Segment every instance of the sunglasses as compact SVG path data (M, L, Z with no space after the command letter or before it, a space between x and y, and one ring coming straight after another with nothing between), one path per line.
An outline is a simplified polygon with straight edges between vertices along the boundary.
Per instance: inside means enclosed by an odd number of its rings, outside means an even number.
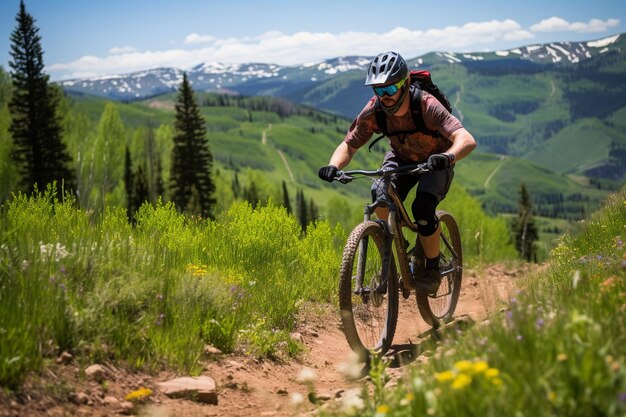
M406 82L407 78L405 78L394 84L389 85L382 87L373 87L374 92L379 96L382 97L386 95L392 96L393 95L402 87L405 82Z

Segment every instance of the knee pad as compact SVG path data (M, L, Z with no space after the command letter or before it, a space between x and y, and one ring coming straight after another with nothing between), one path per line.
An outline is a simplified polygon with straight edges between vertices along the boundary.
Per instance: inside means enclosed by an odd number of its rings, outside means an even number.
M420 235L425 236L431 236L437 230L439 223L435 213L438 202L437 198L433 194L422 192L418 192L415 199L412 204L412 212Z

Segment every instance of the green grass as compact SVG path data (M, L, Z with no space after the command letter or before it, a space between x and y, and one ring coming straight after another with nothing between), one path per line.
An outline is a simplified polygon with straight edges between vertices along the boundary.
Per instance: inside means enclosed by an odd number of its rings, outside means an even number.
M347 217L334 222L320 221L309 225L305 235L295 217L271 203L252 209L248 203L235 202L220 212L214 221L180 215L171 203L145 204L136 215L136 226L129 224L124 208L108 207L99 214L78 208L75 200L68 197L62 202L49 190L29 196L17 194L0 209L0 333L0 386L16 390L28 373L42 368L44 360L66 350L85 361L110 360L123 363L132 369L157 370L165 368L198 373L205 345L211 344L227 352L237 351L277 359L297 355L301 347L289 337L299 310L307 302L336 303L336 284L342 250L347 234L340 225L342 220L353 226L361 220L345 200L338 200L334 209L345 208ZM457 215L464 241L464 257L469 264L515 256L504 221L487 217L475 199L458 188L443 206ZM257 177L258 172L250 171L242 175L242 180L256 179L261 189L272 195L271 184Z
M382 389L388 379L384 371L385 363L374 362L371 373L373 389L364 389L349 400L323 411L321 415L402 416L430 415L445 416L623 416L626 411L626 307L624 303L626 292L626 187L610 198L603 209L583 223L582 231L577 236L566 236L552 253L549 266L524 280L504 311L494 313L489 322L483 325L444 334L437 352L426 365L413 365L395 387Z
M341 231L333 231L325 222L309 226L307 236L301 236L300 225L281 208L269 206L252 210L248 204L235 204L212 222L189 218L177 213L171 204L144 205L137 216L137 227L130 227L124 209L108 209L100 218L76 208L73 200L61 202L49 192L32 197L18 196L3 207L0 222L0 328L5 335L0 340L0 385L16 389L27 373L40 368L44 357L65 350L96 360L108 359L125 361L131 368L158 369L164 366L197 372L204 345L211 344L227 352L237 349L259 356L278 358L298 353L299 348L289 337L298 308L305 300L332 302L335 296L335 282L339 267Z

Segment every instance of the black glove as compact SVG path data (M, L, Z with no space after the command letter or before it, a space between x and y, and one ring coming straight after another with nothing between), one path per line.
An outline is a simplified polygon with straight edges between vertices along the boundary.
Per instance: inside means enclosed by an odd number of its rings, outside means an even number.
M333 165L326 165L328 166L321 167L319 170L318 175L321 179L331 183L334 179L338 171L337 167Z
M449 168L454 157L449 154L434 154L429 157L427 162L428 168L432 171L443 170Z

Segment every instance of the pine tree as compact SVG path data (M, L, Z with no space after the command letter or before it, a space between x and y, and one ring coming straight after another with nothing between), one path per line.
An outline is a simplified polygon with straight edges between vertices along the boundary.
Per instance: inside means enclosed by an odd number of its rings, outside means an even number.
M309 221L316 221L319 215L319 211L312 197L309 201L309 205L308 216Z
M308 210L306 202L303 191L299 190L297 194L297 215L298 219L303 231L307 231L306 230L308 223Z
M126 201L127 215L130 220L133 217L134 213L134 176L132 170L132 162L129 148L130 147L126 146L125 158L124 171L124 182L126 193Z
M74 180L72 172L69 167L71 160L61 137L62 131L57 109L60 92L49 85L49 76L44 73L43 52L41 45L41 38L38 34L39 29L35 25L35 19L27 12L23 0L16 18L17 26L11 36L10 66L14 89L9 105L11 116L10 132L14 142L12 157L17 165L21 179L20 186L25 191L31 191L36 183L40 189L56 180L58 189L70 189L74 187Z
M535 243L538 239L538 230L534 220L533 208L530 196L523 182L520 188L518 204L518 215L514 222L513 227L515 238L515 245L522 258L529 262L536 258L535 247Z
M257 207L259 205L260 199L258 187L254 181L251 181L250 186L250 187L245 190L244 193L244 197L251 205L253 209Z
M287 211L287 213L291 214L292 210L288 191L286 184L286 183L283 179L282 184L283 204Z
M239 197L241 193L241 187L237 173L236 172L231 185L231 186L234 197L235 198L239 198Z
M134 176L133 199L133 215L145 202L149 201L149 190L147 176L144 167L140 166Z
M196 189L199 207L202 215L211 216L213 207L215 203L214 195L215 187L211 177L213 158L209 148L206 136L206 129L204 120L200 114L199 108L185 72L178 95L176 105L176 118L175 125L176 131L173 139L174 145L172 158L171 179L172 200L182 211L186 208L191 197L192 187Z

